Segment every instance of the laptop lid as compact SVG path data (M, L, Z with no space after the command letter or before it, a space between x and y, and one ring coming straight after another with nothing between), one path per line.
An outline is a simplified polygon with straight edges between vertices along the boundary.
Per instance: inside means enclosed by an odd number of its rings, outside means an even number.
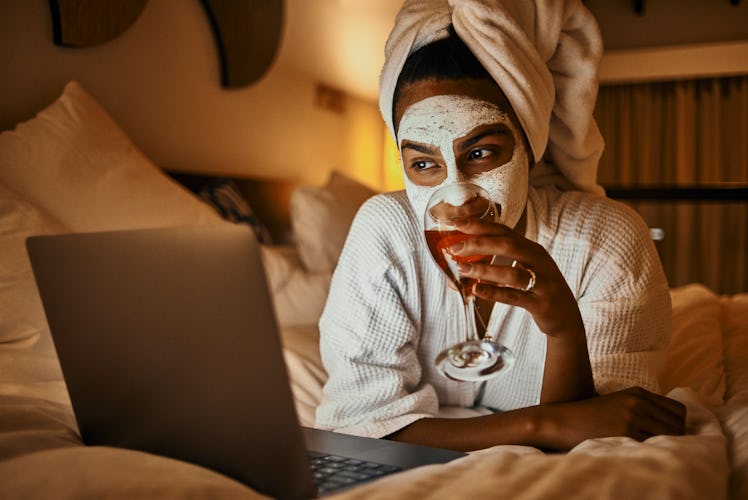
M279 499L315 496L301 430L298 425L276 324L256 239L249 228L227 225L31 237L26 244L83 441L88 444L131 448L177 458L212 468Z

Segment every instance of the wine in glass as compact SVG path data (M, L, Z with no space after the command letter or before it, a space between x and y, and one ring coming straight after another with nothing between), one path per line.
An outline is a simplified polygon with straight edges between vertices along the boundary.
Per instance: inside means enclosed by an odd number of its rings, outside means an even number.
M435 361L438 368L449 378L460 381L482 381L497 375L500 370L510 367L514 361L514 355L509 349L492 339L488 330L481 340L478 336L476 324L473 288L477 280L460 274L458 263L491 263L494 256L486 255L456 256L449 251L451 245L463 240L476 237L458 231L455 226L457 222L472 219L497 221L500 208L493 203L486 191L474 184L467 182L457 182L442 187L433 193L428 202L424 216L425 239L434 261L461 294L465 319L465 340L447 348L438 355Z

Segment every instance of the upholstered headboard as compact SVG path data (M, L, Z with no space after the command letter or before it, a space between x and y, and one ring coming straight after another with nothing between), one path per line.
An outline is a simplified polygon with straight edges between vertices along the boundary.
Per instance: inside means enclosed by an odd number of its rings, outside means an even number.
M207 175L170 171L166 171L171 177L194 193L199 194L205 187L218 180L223 179L232 181L250 205L253 212L269 231L273 242L282 244L293 242L292 233L290 207L291 194L301 184L294 182L280 179L237 177L221 177L211 174Z

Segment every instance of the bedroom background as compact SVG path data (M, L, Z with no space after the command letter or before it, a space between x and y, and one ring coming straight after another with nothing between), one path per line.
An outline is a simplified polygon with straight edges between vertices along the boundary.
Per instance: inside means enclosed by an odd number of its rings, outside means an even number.
M0 498L261 498L259 493L213 471L160 455L118 448L83 445L24 245L28 235L224 223L216 212L161 171L194 173L196 178L237 177L242 184L291 186L304 202L286 222L294 244L261 245L299 422L312 427L327 375L320 358L318 324L334 267L356 207L375 190L398 188L399 169L375 103L383 43L401 0L0 0ZM608 49L602 62L599 119L608 147L599 175L611 195L635 204L653 229L670 280L673 328L660 379L661 391L688 404L689 436L657 436L641 442L622 437L585 440L568 454L546 453L533 447L497 446L446 465L397 474L343 494L339 498L574 498L642 500L646 498L748 499L748 293L729 294L731 287L746 291L746 119L745 80L748 70L748 0L585 0L600 21ZM222 85L222 68L205 4L265 6L274 2L286 8L278 53L267 74L251 85L229 88ZM82 49L55 45L51 4L77 7L140 4L144 8L133 25L111 41ZM289 207L288 191L283 202L248 197L262 222L258 206ZM239 17L235 23L249 35L250 22Z
M234 176L276 178L320 186L334 169L377 190L399 189L399 168L376 106L377 80L385 40L400 0L287 0L278 54L266 75L250 86L222 88L215 39L200 1L150 0L131 27L111 41L85 49L55 46L49 1L0 1L0 130L9 130L56 99L67 81L76 79L102 103L137 146L160 167L172 170ZM587 0L586 4L599 20L607 51L602 63L598 118L607 146L600 167L600 181L624 198L634 196L626 188L680 186L682 191L665 195L676 199L631 200L650 225L672 286L699 281L722 294L748 290L748 188L748 4L733 0L665 0L633 1ZM677 199L689 188L701 201Z

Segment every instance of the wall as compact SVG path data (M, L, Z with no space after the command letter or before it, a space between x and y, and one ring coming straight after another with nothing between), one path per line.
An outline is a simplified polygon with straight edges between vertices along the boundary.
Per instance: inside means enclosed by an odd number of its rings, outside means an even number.
M333 168L339 169L376 188L381 187L381 174L383 130L375 103L347 95L346 112L339 114L315 106L315 81L307 76L274 66L262 80L252 86L235 90L225 90L220 87L218 59L212 32L198 0L150 0L136 23L117 39L97 47L82 49L61 48L54 45L48 3L44 0L2 0L0 7L0 129L9 129L55 99L65 82L76 78L103 104L138 146L160 166L184 170L272 177L321 184Z
M744 74L748 73L748 1L732 6L729 0L644 0L644 13L635 13L631 0L586 0L585 4L595 16L601 29L605 50L600 69L601 84L650 81L664 81Z
M737 5L732 5L730 0L643 0L644 10L640 15L633 10L634 1L630 0L584 0L585 4L596 17L601 29L606 50L623 50L682 45L709 44L717 42L743 41L748 40L748 3L744 0Z

